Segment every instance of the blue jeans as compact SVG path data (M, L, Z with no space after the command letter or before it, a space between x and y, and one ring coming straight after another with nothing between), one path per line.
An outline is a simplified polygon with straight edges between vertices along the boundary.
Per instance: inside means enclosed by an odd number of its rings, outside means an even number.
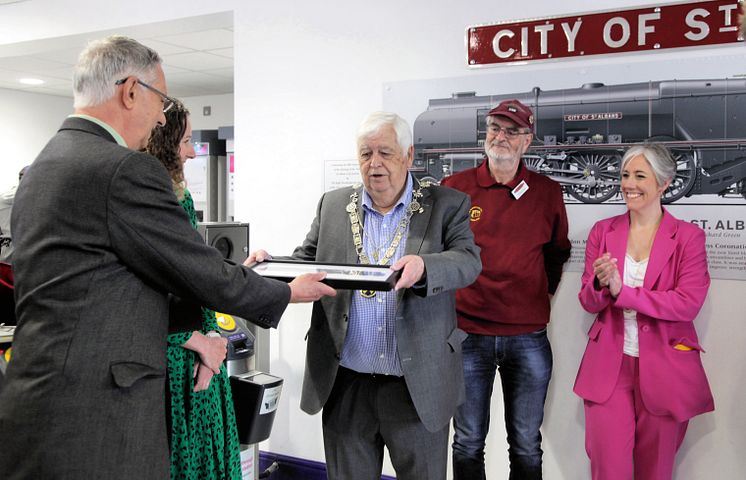
M485 440L489 430L491 399L496 370L499 369L502 386L510 465L510 480L530 480L542 478L542 457L540 429L544 414L544 405L552 369L552 354L546 328L536 332L512 336L490 336L470 334L462 345L466 398L454 417L453 466L454 480L485 480L484 456Z

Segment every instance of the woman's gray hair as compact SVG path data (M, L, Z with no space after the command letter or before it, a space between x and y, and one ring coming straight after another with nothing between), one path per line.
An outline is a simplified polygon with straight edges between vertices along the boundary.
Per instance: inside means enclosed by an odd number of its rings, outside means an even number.
M116 88L115 81L131 76L136 76L144 82L151 83L156 80L156 67L162 63L161 58L157 52L128 37L116 35L90 42L79 56L77 64L74 70L73 79L74 108L80 108L97 106L109 100L115 93Z
M677 165L676 161L672 156L669 150L663 145L658 143L651 142L632 146L628 149L623 157L621 164L622 171L628 162L633 158L642 155L647 161L655 175L658 186L662 186L668 181L673 179L676 173Z
M402 150L403 155L407 155L409 149L412 144L412 134L408 123L397 114L388 112L378 111L370 114L363 122L360 126L357 133L357 141L358 143L363 139L378 132L384 127L388 125L392 126L396 132L397 142Z

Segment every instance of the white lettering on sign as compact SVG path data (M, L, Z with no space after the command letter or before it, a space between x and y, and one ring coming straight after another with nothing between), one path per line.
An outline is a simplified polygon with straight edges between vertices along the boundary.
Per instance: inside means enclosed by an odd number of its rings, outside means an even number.
M710 0L678 4L583 14L558 18L549 18L471 27L467 29L470 65L481 65L507 62L605 54L674 48L706 46L739 42L738 33L739 2L735 0Z
M522 28L521 29L521 55L524 57L528 56L528 51L529 47L528 40L529 42L528 33L528 27L524 27Z
M660 11L655 13L647 14L641 14L638 18L638 46L646 45L646 37L648 33L654 33L656 29L652 26L648 25L649 20L660 20Z
M568 48L568 52L575 52L575 41L578 33L582 24L582 20L577 20L570 29L569 23L562 23L562 28L566 36Z
M548 42L547 40L548 32L554 30L554 25L550 24L543 25L538 25L533 29L540 34L540 51L541 55L546 55L548 51Z
M564 115L564 121L585 121L608 120L616 120L624 118L622 112L609 112L605 113L590 113L572 114L568 114Z
M515 34L510 30L501 30L496 33L493 39L493 50L496 55L500 58L508 58L512 56L515 51L512 47L506 50L502 50L500 46L500 42L503 37L513 38Z
M493 38L493 52L500 58L507 58L513 55L516 51L514 48L502 49L500 44L501 40L505 37L512 39L516 34L510 30L500 30ZM548 51L548 32L554 30L554 25L549 24L539 25L534 27L533 31L539 34L540 49L541 55L546 55ZM529 52L529 39L528 26L521 28L521 56L528 56ZM562 24L563 28L568 36L568 43L570 40L569 34L566 28L567 24ZM577 33L577 29L573 33L572 42L574 45L574 37ZM580 22L576 22L578 25Z
M606 22L603 31L603 40L606 45L611 48L619 48L624 46L630 38L630 26L627 20L621 17L615 17ZM616 26L621 27L621 34L617 40L612 38L612 29Z
M686 19L686 25L694 29L698 29L698 33L691 31L685 33L686 38L692 41L700 41L707 37L710 31L707 23L697 19L698 17L705 18L709 16L709 11L699 8L698 9L694 9L687 14Z
M606 22L603 32L604 42L611 48L620 48L626 46L631 36L631 28L629 23L625 18L619 17L615 17ZM648 23L655 20L660 20L661 16L660 12L654 12L656 13L640 14L637 19L637 46L643 46L647 45L647 35L655 32L655 27ZM615 25L621 27L621 34L617 40L613 37Z
M733 10L737 9L737 4L732 4L728 5L723 5L719 6L719 11L724 12L724 26L719 28L719 31L722 32L737 31L738 27L735 25L733 25L733 19L731 14Z

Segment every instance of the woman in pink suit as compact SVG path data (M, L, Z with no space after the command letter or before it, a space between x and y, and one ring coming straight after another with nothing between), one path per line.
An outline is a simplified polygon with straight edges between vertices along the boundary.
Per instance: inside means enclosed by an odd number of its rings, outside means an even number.
M650 143L629 148L622 161L621 190L628 208L627 213L600 221L591 230L586 247L586 261L579 298L584 310L598 314L588 333L589 339L573 390L584 399L586 425L586 449L591 461L592 479L597 480L652 480L671 479L675 455L682 442L690 417L715 409L713 399L700 357L702 351L693 323L705 299L710 281L707 267L704 232L698 227L675 218L661 206L661 196L675 175L676 163L664 146Z

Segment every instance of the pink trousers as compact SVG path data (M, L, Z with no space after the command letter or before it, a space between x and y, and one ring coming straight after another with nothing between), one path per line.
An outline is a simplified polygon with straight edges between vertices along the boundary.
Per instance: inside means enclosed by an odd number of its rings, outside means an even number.
M584 402L586 425L586 450L591 462L592 480L671 480L675 456L682 442L689 422L678 422L670 416L653 415L645 408L639 390L638 358L624 355L620 374L612 396L604 403Z

